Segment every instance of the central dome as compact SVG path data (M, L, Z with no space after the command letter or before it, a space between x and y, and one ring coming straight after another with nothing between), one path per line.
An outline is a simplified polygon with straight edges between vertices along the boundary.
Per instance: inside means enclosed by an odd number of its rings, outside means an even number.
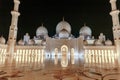
M49 34L48 33L48 31L43 25L39 27L38 27L36 31L36 36L45 35Z
M63 29L62 29L59 34L59 38L69 38L69 32L67 30Z
M71 32L71 26L68 22L63 20L64 21L59 22L57 25L56 29L56 33L60 33L60 31L64 29L68 31L70 34Z

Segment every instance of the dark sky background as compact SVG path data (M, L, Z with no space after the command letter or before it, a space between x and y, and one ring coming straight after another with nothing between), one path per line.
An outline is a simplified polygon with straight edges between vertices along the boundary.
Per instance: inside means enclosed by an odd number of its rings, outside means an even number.
M81 28L84 24L84 23L92 29L92 33L95 38L102 32L106 35L107 38L112 39L112 20L110 15L109 14L110 10L111 12L111 7L109 1L110 0L20 0L21 2L19 10L21 14L19 18L18 27L18 39L23 38L23 35L27 32L30 34L31 38L36 34L36 29L42 24L40 23L44 23L44 26L48 29L49 35L49 36L53 36L55 33L56 25L61 21L63 16L64 16L65 20L71 24L72 30L72 34L76 36L76 38L79 34L80 27ZM11 23L11 16L10 11L13 10L13 0L0 0L0 35L3 35L7 40L8 35L9 27ZM118 0L117 3L119 10L120 8L120 0Z

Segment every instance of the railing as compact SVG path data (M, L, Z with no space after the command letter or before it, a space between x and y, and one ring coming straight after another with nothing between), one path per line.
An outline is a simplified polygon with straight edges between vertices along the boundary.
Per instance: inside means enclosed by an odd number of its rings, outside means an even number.
M38 55L44 53L45 46L16 46L15 49L15 54L16 56L23 55L32 55L30 56Z
M3 44L0 44L0 56L5 56L7 51L7 45Z
M91 66L94 66L100 64L98 65L103 65L103 68L105 66L109 66L114 67L115 65L116 62L117 64L118 55L119 54L115 53L115 46L85 46L85 63L86 63Z

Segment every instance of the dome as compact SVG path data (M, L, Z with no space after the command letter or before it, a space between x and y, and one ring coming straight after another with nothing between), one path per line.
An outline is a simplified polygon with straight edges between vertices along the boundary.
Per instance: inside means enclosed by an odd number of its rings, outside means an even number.
M18 45L24 45L24 41L22 39L18 41Z
M108 39L108 40L105 41L105 45L107 46L111 46L112 45L112 41Z
M96 40L94 44L97 46L102 46L103 45L101 41L100 40Z
M66 29L62 29L59 34L59 38L68 38L69 37L69 33Z
M43 25L39 27L38 27L36 31L36 36L43 35L48 35L48 31Z
M80 30L79 34L82 35L87 36L91 36L92 35L92 31L91 31L90 27L89 27L85 25L80 29Z
M70 34L71 32L71 26L68 22L63 20L64 21L59 22L57 25L56 29L56 33L58 33L63 29L67 30Z
M0 38L0 42L1 44L5 44L6 42L5 38L2 36Z

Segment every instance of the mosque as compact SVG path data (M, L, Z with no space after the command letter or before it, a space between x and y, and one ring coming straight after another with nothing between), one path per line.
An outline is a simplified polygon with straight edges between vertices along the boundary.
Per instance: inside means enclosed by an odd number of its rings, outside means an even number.
M12 56L29 55L36 55L41 54L47 56L61 56L64 58L62 59L63 63L61 64L65 64L64 67L68 66L67 65L66 58L65 56L71 56L75 58L75 56L79 58L82 58L86 64L91 64L91 67L93 63L99 64L98 63L102 64L103 63L115 65L115 62L120 62L120 32L119 15L120 11L117 9L116 2L118 0L110 0L112 10L110 13L110 14L112 17L113 27L112 27L114 38L114 45L111 40L105 38L107 36L102 33L101 32L97 39L96 40L92 34L92 31L90 27L86 26L86 24L78 31L79 35L76 39L74 36L71 32L71 25L66 21L64 19L57 24L56 27L56 33L54 36L50 37L49 37L47 28L42 24L41 26L36 29L36 35L32 38L34 39L30 39L29 33L27 33L22 37L24 38L18 41L16 41L17 35L18 26L17 28L18 19L19 15L20 17L19 8L20 0L14 0L14 8L12 12L11 10L12 18L11 23L9 31L8 41L7 42L3 36L0 37L0 55ZM74 63L74 61L71 62Z

